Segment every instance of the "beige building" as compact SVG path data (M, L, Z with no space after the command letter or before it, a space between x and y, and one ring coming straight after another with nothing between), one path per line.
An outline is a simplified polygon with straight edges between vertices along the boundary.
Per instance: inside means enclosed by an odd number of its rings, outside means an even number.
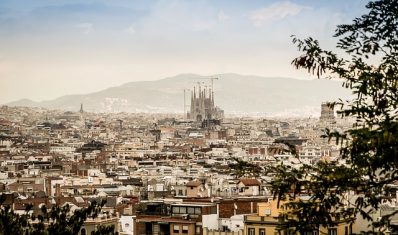
M260 182L256 179L240 179L238 183L238 185L239 195L244 196L256 196L260 195L260 186L261 186Z
M96 219L89 218L85 221L80 231L80 235L89 235L96 231L97 231L100 226L108 227L109 226L113 226L115 232L119 232L119 218L116 216L107 216L103 215L105 216L94 218Z
M271 201L264 203L258 203L258 213L251 215L246 215L244 219L244 231L245 235L258 235L291 234L291 231L281 231L278 227L284 224L280 219L280 214L284 212L283 206L284 202L280 202L279 208L277 200L270 200ZM342 222L336 227L322 227L322 226L315 230L306 232L305 235L318 235L322 234L335 235L345 235L352 234L353 226L354 225Z
M209 195L209 189L201 182L197 180L195 180L188 182L186 185L186 196L189 197L208 197Z

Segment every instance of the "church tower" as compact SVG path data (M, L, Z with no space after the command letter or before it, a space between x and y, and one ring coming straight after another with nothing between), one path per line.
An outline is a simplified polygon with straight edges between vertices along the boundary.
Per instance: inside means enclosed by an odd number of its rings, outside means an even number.
M215 107L214 100L214 91L211 89L206 87L202 89L199 82L197 89L198 87L198 91L195 86L192 92L191 90L191 104L190 111L188 114L188 118L192 120L200 121L219 118L223 116L224 115L220 115L221 110L217 107Z

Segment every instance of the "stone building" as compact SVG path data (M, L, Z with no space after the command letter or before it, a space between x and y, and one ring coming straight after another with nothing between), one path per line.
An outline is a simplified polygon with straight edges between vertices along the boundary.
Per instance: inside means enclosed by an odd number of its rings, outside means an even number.
M220 109L221 108L215 106L214 99L214 93L215 92L210 89L206 89L208 88L202 89L200 85L198 88L198 95L196 92L196 87L194 87L194 91L192 92L191 93L191 102L190 111L188 114L188 118L192 120L200 121L214 119L222 119L224 115L224 111Z

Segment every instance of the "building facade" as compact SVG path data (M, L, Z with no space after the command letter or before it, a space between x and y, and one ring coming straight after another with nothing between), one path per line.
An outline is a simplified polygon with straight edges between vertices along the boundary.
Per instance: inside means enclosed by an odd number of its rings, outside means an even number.
M321 104L321 112L320 121L324 121L333 122L335 121L334 108L329 102L326 102Z
M257 214L246 215L244 218L244 231L245 235L261 235L280 234L284 235L295 234L300 234L298 233L294 233L294 228L286 229L282 229L284 223L281 219L281 214L286 213L285 207L283 206L287 201L279 201L280 205L278 207L278 201L269 199L269 202L262 203L258 203ZM303 232L305 233L300 235L318 235L322 234L335 235L346 235L353 234L353 225L348 221L339 221L335 226L331 227L327 227L321 226L318 228L311 231Z
M190 111L188 114L188 119L199 121L214 119L222 119L224 115L224 111L219 108L215 106L214 99L214 91L206 88L202 89L201 86L198 86L198 94L196 91L196 87L194 87L194 91L191 94L191 102Z

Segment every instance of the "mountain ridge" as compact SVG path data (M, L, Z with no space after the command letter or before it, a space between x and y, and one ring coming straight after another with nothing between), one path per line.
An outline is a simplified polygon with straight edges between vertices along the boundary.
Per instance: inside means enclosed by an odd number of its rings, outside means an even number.
M321 102L347 98L350 92L342 87L340 82L332 80L323 79L305 80L290 78L266 77L228 73L211 76L205 76L193 74L182 74L157 80L128 82L119 86L110 87L103 90L86 94L78 94L61 96L55 99L36 102L28 99L23 99L8 103L9 106L19 106L53 108L78 111L82 102L86 111L104 112L183 112L183 89L192 89L199 82L203 86L211 87L210 77L220 77L214 81L215 103L228 113L270 113L285 112L290 109L298 109L302 107L320 107ZM187 91L186 104L190 104L190 95Z

